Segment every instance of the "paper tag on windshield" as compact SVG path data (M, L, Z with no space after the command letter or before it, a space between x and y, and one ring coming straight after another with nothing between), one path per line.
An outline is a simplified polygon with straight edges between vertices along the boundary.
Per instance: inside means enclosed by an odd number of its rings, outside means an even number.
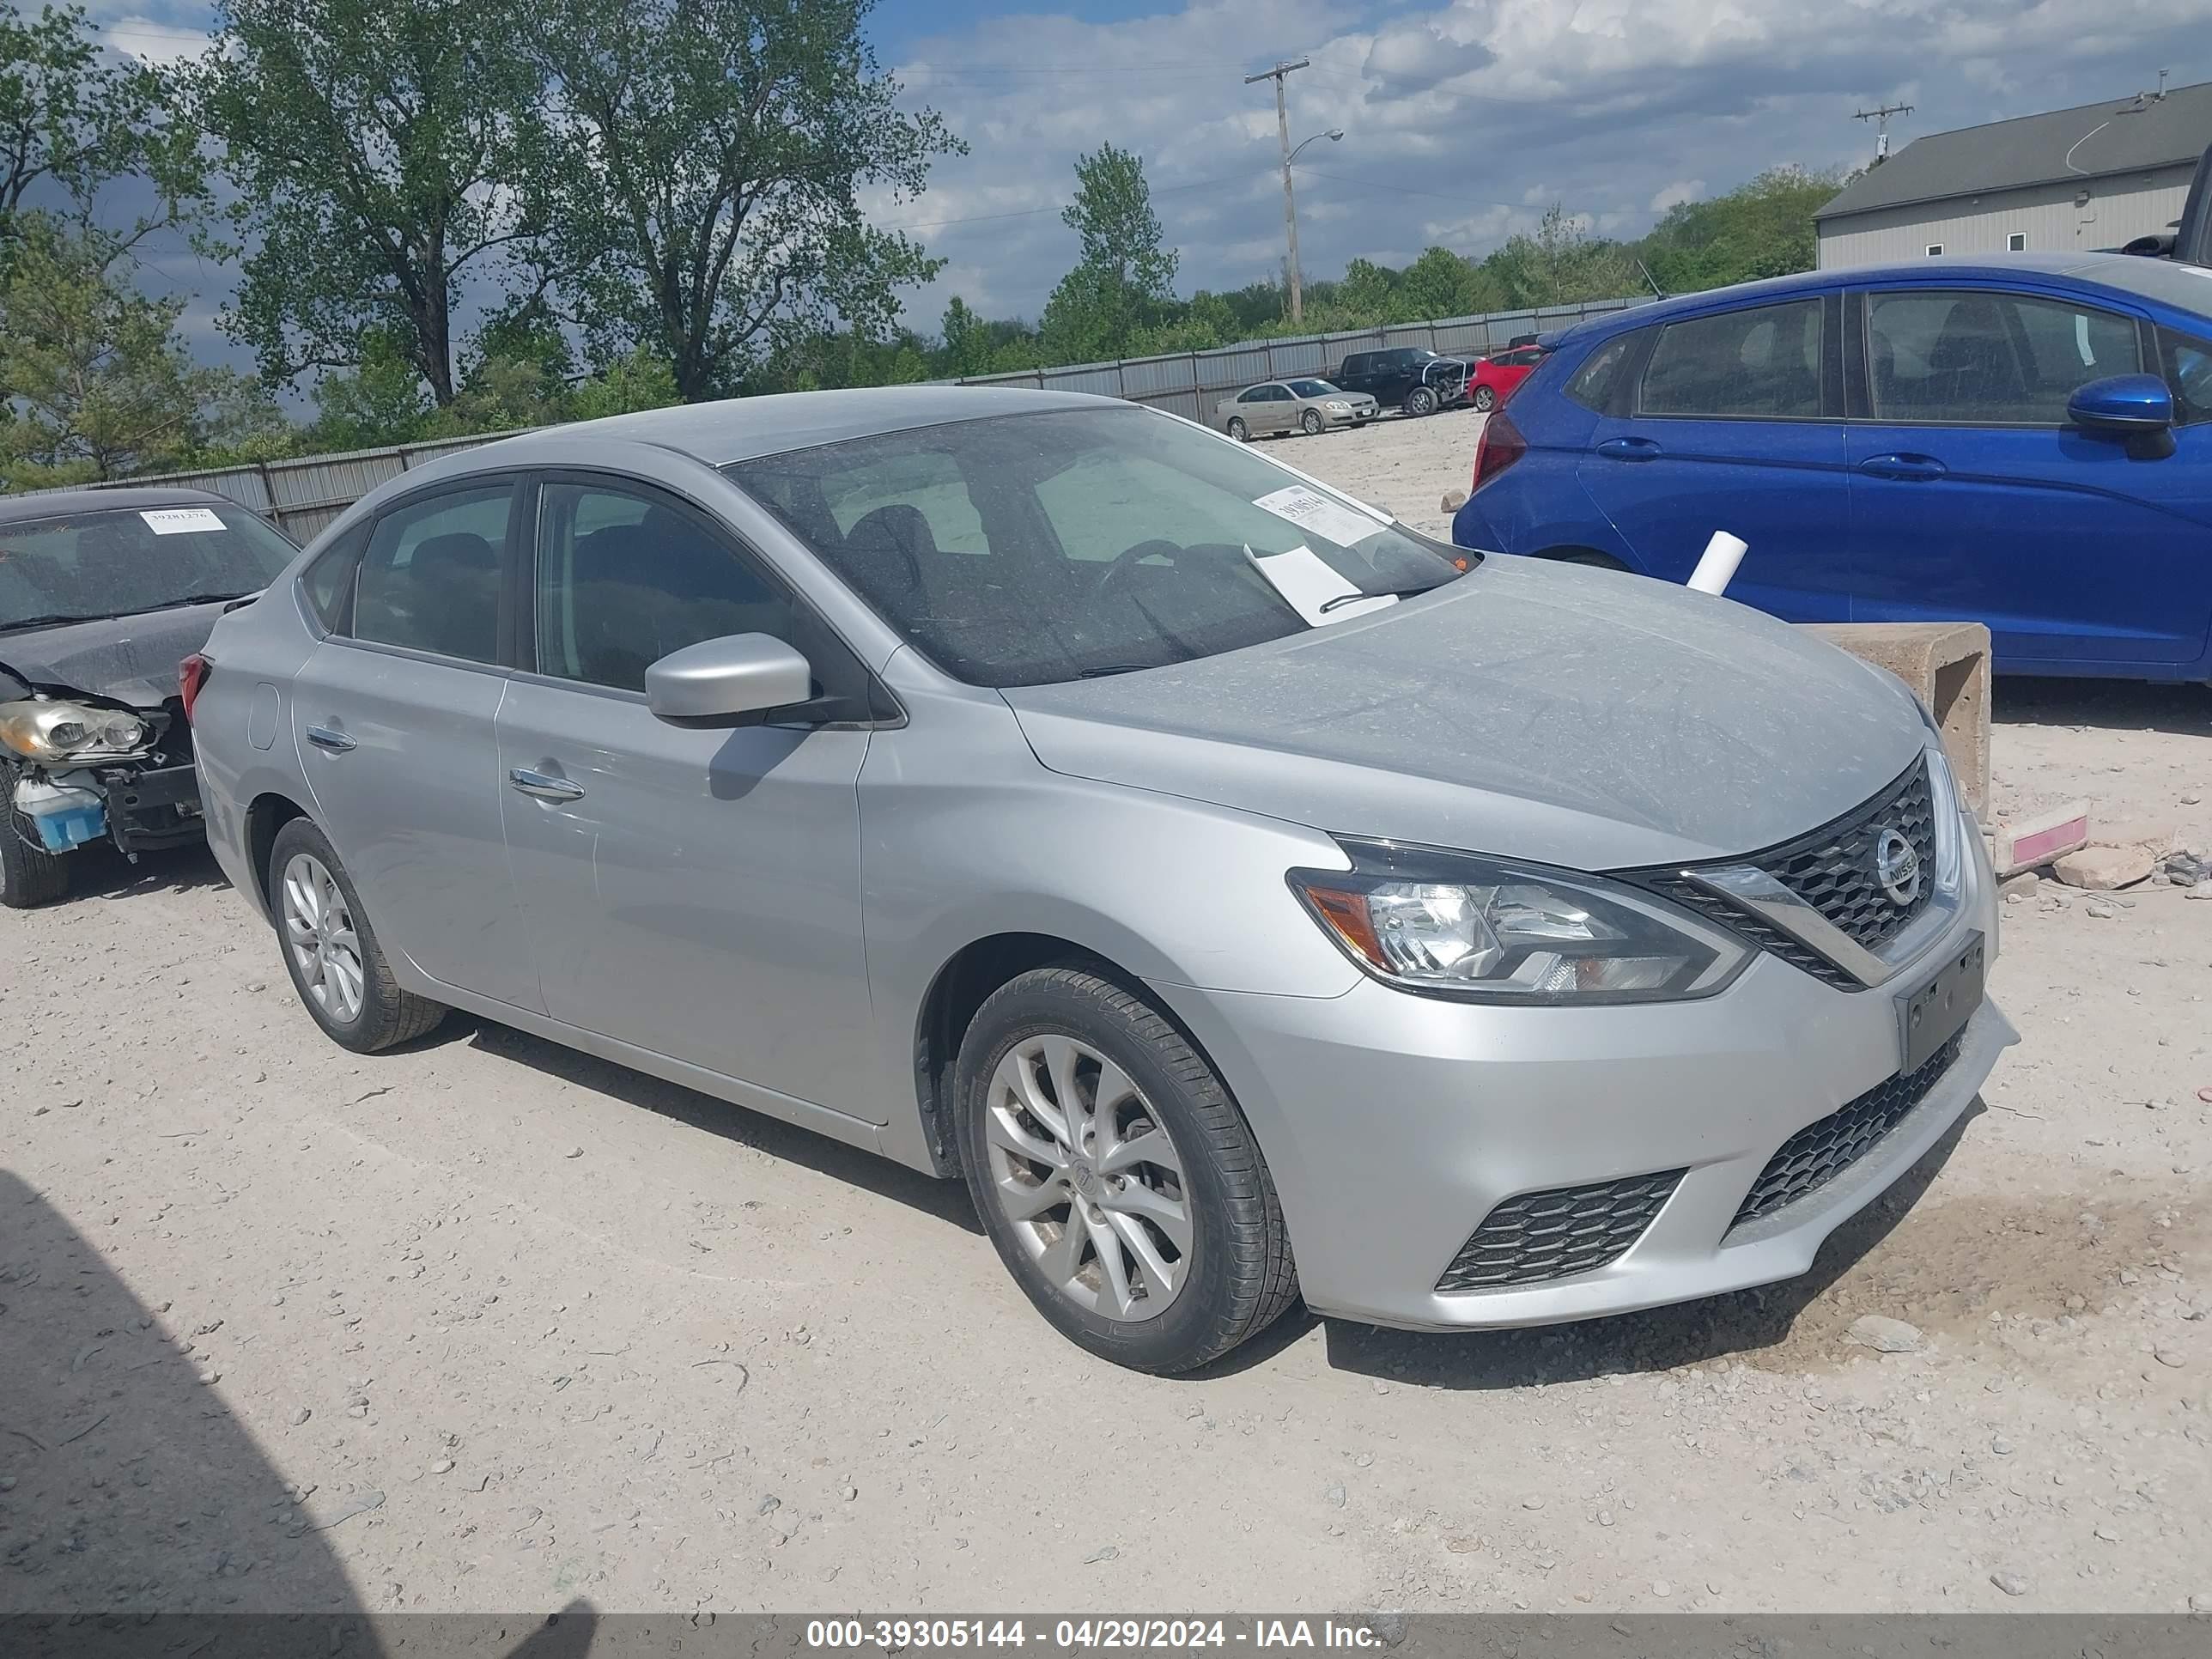
M1253 504L1295 525L1305 532L1347 549L1382 529L1384 525L1309 487L1296 484L1257 498Z
M139 515L156 536L223 531L227 527L215 512L204 507L178 507L142 511Z
M1391 594L1368 596L1309 549L1302 545L1282 554L1261 556L1245 550L1254 566L1309 625L1318 626L1344 621L1397 603L1397 596Z

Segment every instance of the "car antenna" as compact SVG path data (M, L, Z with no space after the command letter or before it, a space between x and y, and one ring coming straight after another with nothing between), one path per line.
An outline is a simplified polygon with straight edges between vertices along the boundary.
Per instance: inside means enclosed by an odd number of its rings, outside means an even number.
M1639 258L1635 260L1638 270L1656 300L1664 301L1668 297L1656 281L1644 262Z

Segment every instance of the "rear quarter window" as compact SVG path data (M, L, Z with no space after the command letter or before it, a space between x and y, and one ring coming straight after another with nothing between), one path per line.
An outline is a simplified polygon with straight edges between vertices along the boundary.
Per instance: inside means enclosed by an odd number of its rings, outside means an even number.
M1645 331L1633 331L1600 343L1573 374L1564 389L1567 397L1587 408L1602 413L1608 409L1617 391L1620 390L1622 370L1644 337Z

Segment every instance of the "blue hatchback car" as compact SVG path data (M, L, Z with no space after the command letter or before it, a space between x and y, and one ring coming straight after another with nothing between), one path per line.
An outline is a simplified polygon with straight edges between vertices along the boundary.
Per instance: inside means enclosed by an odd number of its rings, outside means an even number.
M2108 255L1932 258L1908 265L1821 271L1699 294L1620 313L1569 331L1479 440L1472 495L1454 520L1453 540L1463 547L1615 566L1674 581L1686 580L1713 531L1728 530L1750 544L1729 595L1792 622L1979 620L1990 626L2000 671L2167 680L2212 680L2212 270L2144 257Z

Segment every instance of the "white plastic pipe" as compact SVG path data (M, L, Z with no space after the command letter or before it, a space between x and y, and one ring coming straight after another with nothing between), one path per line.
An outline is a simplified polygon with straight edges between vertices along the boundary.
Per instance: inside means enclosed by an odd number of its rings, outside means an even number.
M1686 584L1689 588L1712 595L1722 594L1735 573L1748 545L1744 540L1725 531L1715 532Z

